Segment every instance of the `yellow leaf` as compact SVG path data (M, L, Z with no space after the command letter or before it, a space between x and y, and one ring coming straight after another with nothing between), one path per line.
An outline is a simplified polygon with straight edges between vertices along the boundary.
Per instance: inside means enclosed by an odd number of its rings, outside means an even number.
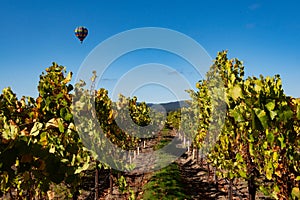
M30 135L35 136L37 136L42 128L43 126L43 124L39 122L35 122L33 127L32 128L30 132Z
M55 147L56 146L52 145L49 150L49 153L55 153Z
M296 187L292 189L292 195L293 199L300 199L300 192L299 188L296 188Z
M230 95L235 102L239 97L243 96L242 95L242 90L240 86L239 85L235 85L231 90Z
M43 132L40 137L40 143L41 143L43 147L47 146L48 142L47 137L47 133L45 132Z
M66 84L71 81L72 77L72 72L69 72L63 82L65 84Z
M282 176L281 171L278 167L275 171L275 174L279 177L281 177Z

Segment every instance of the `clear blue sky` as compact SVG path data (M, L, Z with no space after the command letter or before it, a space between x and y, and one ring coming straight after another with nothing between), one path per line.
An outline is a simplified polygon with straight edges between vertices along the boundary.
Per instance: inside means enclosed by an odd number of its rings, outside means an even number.
M118 0L77 1L61 0L1 0L0 13L0 62L0 89L9 86L20 96L24 95L37 96L37 86L40 73L54 61L67 67L67 70L76 73L84 59L99 43L117 33L138 27L162 27L172 29L184 33L199 42L214 59L217 52L225 49L229 50L229 56L238 58L244 62L247 76L263 74L265 76L269 75L280 74L283 80L283 86L287 95L300 97L300 64L299 54L300 40L300 26L299 1L252 1L248 0L224 1L180 1L176 0L170 1L157 0L145 1L140 0L132 1ZM134 65L146 62L161 62L142 53L138 54L130 59L126 59L125 65L130 69L130 60ZM79 25L87 26L90 32L82 46L74 35L74 28ZM157 95L156 100L151 93L145 93L141 100L156 101L169 101L168 97ZM184 73L185 67L176 69ZM164 59L173 57L165 54Z

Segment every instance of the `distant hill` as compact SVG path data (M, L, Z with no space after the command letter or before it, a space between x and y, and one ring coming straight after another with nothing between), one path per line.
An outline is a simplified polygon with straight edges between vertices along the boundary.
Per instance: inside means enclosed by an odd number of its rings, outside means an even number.
M163 112L165 108L166 112L168 112L177 110L182 107L187 107L189 106L187 102L188 101L177 101L175 102L162 103L158 104L148 103L147 105L157 110L158 111Z

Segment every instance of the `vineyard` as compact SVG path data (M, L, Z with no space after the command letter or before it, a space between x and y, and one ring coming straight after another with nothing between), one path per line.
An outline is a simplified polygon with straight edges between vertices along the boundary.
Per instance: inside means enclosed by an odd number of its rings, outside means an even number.
M300 100L286 95L283 90L280 76L268 77L244 77L244 67L242 62L237 59L229 59L226 51L218 53L204 79L196 83L196 91L188 91L192 99L186 102L189 106L168 112L166 118L162 113L155 111L145 102L139 102L135 96L131 98L120 95L118 102L114 102L109 98L107 89L85 88L84 81L71 85L72 72L67 72L64 67L54 63L41 74L38 86L39 95L36 99L31 97L18 98L11 88L4 88L0 97L0 199L215 199L300 199ZM139 163L139 153L157 151L167 145L172 139L184 144L177 149L186 152L171 164L166 166L162 163L155 163L153 172L145 172L142 167L150 167L145 163ZM97 76L95 71L90 77L94 83ZM149 161L156 158L148 157Z

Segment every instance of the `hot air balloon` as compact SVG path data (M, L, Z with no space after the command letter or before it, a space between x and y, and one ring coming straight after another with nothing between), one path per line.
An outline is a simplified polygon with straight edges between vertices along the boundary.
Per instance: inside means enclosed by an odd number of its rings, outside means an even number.
M88 34L88 29L86 27L80 26L75 29L75 33L76 37L80 40L81 44L85 38Z

